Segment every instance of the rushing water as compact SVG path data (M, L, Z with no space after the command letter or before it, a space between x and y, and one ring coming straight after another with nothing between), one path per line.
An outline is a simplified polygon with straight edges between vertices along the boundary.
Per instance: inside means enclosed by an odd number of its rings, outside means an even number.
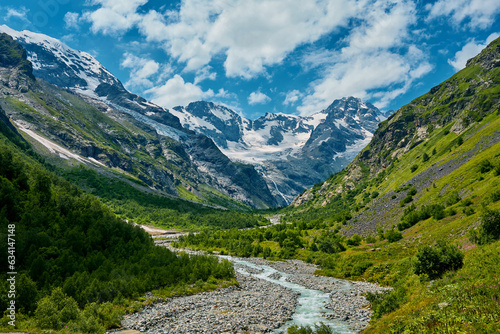
M299 284L287 281L286 278L294 275L281 272L267 265L261 265L239 259L228 257L223 257L232 261L235 265L236 270L241 274L258 278L286 287L298 293L298 303L292 320L288 321L284 326L275 331L278 333L286 333L286 329L292 325L307 326L313 327L321 322L330 327L335 333L344 334L352 334L356 332L348 328L347 324L337 320L328 320L325 316L333 312L324 306L330 301L329 294L316 290L310 289ZM344 285L339 289L350 289L350 283L346 281L342 281ZM277 276L280 275L279 279L271 278Z

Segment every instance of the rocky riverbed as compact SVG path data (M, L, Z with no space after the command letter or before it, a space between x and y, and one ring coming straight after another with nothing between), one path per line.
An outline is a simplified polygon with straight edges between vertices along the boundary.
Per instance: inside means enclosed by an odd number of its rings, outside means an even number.
M294 283L309 289L318 290L328 294L331 302L326 302L325 307L330 310L324 316L325 322L332 321L342 324L347 329L347 333L354 333L366 328L372 315L364 295L367 291L376 292L387 289L370 283L348 281L314 275L318 267L298 260L278 261L269 261L259 258L249 258L243 259L229 258L235 261L236 277L240 285L184 297L170 298L146 307L141 311L125 317L121 327L150 333L281 333L284 324L291 319L296 310L299 294L291 289L278 285L274 280ZM265 279L256 276L261 274L266 266L277 270ZM257 267L248 267L248 261ZM242 259L247 265L238 262Z
M290 319L295 309L297 296L289 290L266 281L237 273L236 276L240 287L232 287L185 297L172 298L145 308L140 312L125 317L122 323L123 327L151 333L265 333L281 326Z

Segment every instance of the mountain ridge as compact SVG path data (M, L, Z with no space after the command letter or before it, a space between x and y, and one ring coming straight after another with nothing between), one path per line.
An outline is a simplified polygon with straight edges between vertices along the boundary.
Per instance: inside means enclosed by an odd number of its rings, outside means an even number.
M123 172L141 180L146 186L161 192L209 203L213 200L232 206L231 201L236 200L247 205L263 208L277 205L267 187L257 188L247 177L260 179L260 175L247 172L248 167L225 160L223 155L211 141L207 142L193 132L182 128L177 118L164 109L124 90L119 82L115 85L98 84L95 90L103 96L96 98L91 94L83 95L77 91L58 88L42 79L34 80L21 73L17 77L25 88L19 90L19 84L12 82L5 83L1 91L2 96L1 105L8 115L23 128L40 134L45 138L35 137L45 146L55 143L80 155L79 160L91 163L93 167L117 168ZM212 156L199 156L195 162L191 156L193 145L186 145L187 140L194 141L198 140L211 147ZM62 157L61 163L66 158L74 159L73 155L48 150L47 154ZM13 80L12 74L2 70L2 80ZM225 168L231 172L224 175L216 172ZM148 113L159 114L149 118ZM33 69L36 75L37 65ZM210 164L213 168L205 168Z

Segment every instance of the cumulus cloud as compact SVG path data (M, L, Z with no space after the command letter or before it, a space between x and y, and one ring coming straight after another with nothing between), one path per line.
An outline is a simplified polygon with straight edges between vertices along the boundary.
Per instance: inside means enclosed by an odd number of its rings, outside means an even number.
M29 20L27 18L27 14L29 11L30 10L25 7L24 6L19 9L11 8L7 8L7 11L4 17L5 20L8 21L12 18L16 18L21 20L24 21L29 22Z
M66 28L74 28L78 29L79 27L80 14L72 12L67 12L64 17Z
M240 77L249 79L264 73L267 66L281 63L286 56L298 46L315 41L333 29L343 26L359 11L360 5L368 0L349 1L345 0L315 1L287 0L264 1L260 0L185 0L181 2L179 9L162 13L152 10L147 13L136 13L137 8L146 0L129 0L124 2L130 5L117 9L118 0L95 0L93 4L100 4L101 8L87 14L88 20L92 22L92 30L96 32L100 31L104 33L122 32L136 25L142 34L150 41L162 42L167 52L178 61L185 63L185 71L196 71L205 66L216 56L221 55L225 57L224 66L227 77ZM272 13L272 15L263 15L263 13Z
M194 84L197 84L205 80L215 80L217 76L217 73L213 71L212 67L208 65L196 71L196 76L194 80Z
M214 92L210 89L208 91L204 91L198 86L192 83L186 82L184 80L181 76L176 74L173 78L169 79L164 85L155 87L148 89L145 93L150 95L152 101L157 104L167 108L172 108L176 106L184 106L191 102L209 98L214 96Z
M141 19L141 15L137 12L138 8L148 2L148 0L92 0L91 4L101 6L97 10L84 13L83 18L91 23L91 29L94 33L101 32L105 34L115 34L122 33L133 27Z
M271 99L271 98L265 94L259 91L257 91L251 93L248 98L248 102L250 105L261 104L265 104L272 100Z
M304 116L325 109L334 99L349 96L354 96L364 99L376 98L378 107L383 107L396 97L406 92L413 81L421 77L430 71L432 67L427 61L424 53L417 47L408 43L410 35L410 28L416 21L416 12L415 5L412 1L393 3L389 3L382 0L376 2L375 6L367 8L363 15L365 22L354 28L346 39L347 45L339 51L333 52L326 50L315 57L305 55L306 65L313 66L323 66L324 76L310 85L310 92L302 100L302 104L297 108Z
M153 82L150 80L151 76L156 75L160 68L160 64L153 60L148 59L139 57L134 55L130 53L125 53L124 58L120 64L121 67L130 69L130 80L126 84L126 86L133 87L149 87L153 86Z
M468 27L484 29L492 25L496 17L500 12L500 2L497 0L440 0L432 4L427 5L427 9L429 10L429 19L433 19L442 16L449 17L456 26L466 22Z
M471 41L464 45L462 49L455 53L454 59L449 59L448 63L455 68L456 72L462 69L466 66L466 61L475 56L491 42L500 36L500 33L493 33L486 39L485 43L478 43L474 40Z
M294 105L302 96L302 94L297 90L292 90L287 93L285 99L283 103L283 105Z

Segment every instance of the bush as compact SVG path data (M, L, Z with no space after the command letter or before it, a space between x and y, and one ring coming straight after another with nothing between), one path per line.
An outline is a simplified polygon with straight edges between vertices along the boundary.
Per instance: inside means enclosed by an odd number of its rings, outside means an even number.
M315 328L313 329L309 326L300 326L300 327L296 325L292 326L287 329L287 334L333 334L334 332L326 325L322 323L318 324L320 325L315 325Z
M479 244L485 244L491 242L500 238L500 211L498 210L486 209L481 217L481 222L478 230L472 230L470 233L470 241Z
M431 279L436 279L442 276L445 271L456 270L463 266L463 253L456 247L448 244L440 239L435 247L429 246L425 246L419 250L416 256L416 261L414 264L414 272L418 275L426 274Z
M393 311L396 309L404 302L406 293L404 289L400 288L390 291L384 291L379 293L375 293L367 292L366 299L371 303L371 307L373 311L373 318L377 319L385 314Z
M455 204L459 202L461 199L457 192L454 192L450 194L450 195L446 200L446 206L450 206Z
M476 211L472 208L470 207L466 207L463 209L463 213L467 216L470 216L474 214L475 212Z
M493 164L487 159L485 159L481 161L479 165L479 169L480 173L486 173L490 171L494 168Z
M427 162L429 159L429 155L426 153L424 153L422 157L422 161L425 162Z
M359 246L362 240L362 236L361 238L360 236L356 234L351 237L353 238L351 238L346 241L347 245L354 246Z
M415 164L411 166L410 169L412 173L416 171L417 170L419 166L416 164Z
M497 191L493 191L490 195L490 198L491 202L496 202L500 200L500 190L495 190Z
M36 311L35 312L35 319L38 326L43 329L49 329L60 330L65 325L78 319L80 310L75 300L64 293L61 288L57 288L52 291L51 295L43 298L38 302Z
M393 229L386 233L386 237L390 243L396 242L402 239L403 237L401 233L402 232L397 231Z

